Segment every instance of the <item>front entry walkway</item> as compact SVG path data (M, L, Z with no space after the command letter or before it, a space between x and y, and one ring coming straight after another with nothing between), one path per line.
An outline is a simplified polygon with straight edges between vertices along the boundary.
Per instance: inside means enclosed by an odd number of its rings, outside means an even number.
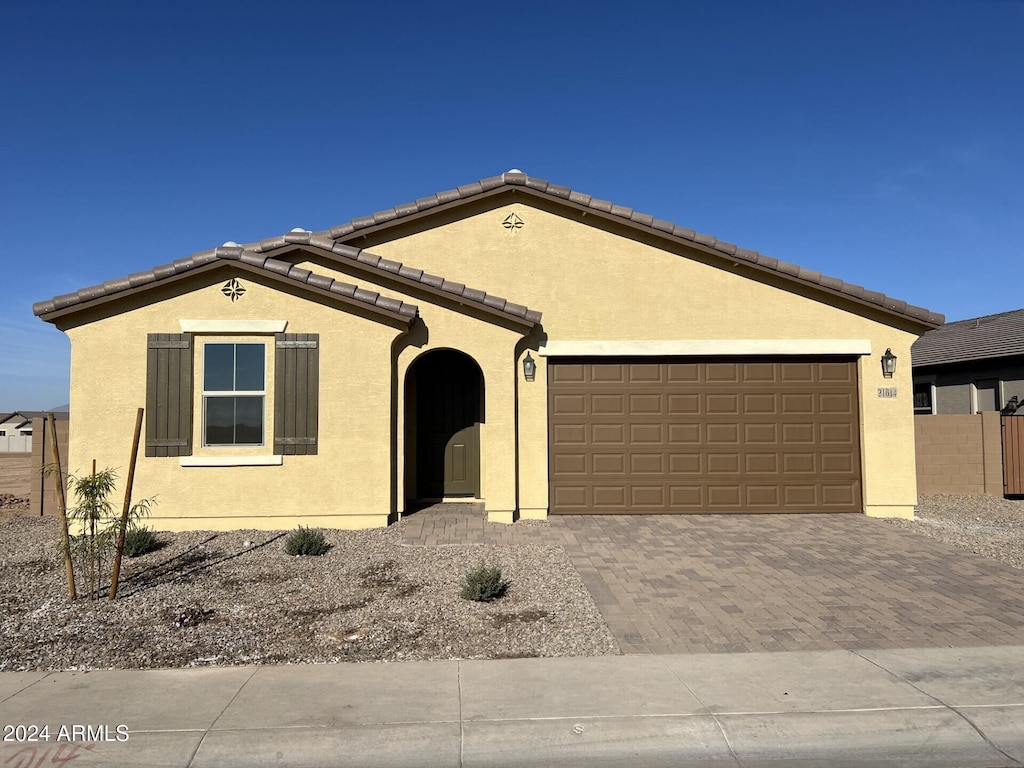
M402 524L406 543L423 545L544 543L564 546L624 653L690 653L1024 645L1024 572L861 515L554 516L547 523L522 521L510 526L487 522L478 506L437 505L409 517Z

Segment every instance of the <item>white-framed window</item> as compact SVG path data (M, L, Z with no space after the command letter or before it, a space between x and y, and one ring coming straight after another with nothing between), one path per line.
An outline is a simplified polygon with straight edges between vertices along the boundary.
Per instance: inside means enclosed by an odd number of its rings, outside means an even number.
M973 413L977 413L1000 410L1000 402L1001 404L999 380L994 379L975 380L972 385L972 397Z
M218 342L203 343L202 398L203 402L202 433L204 446L261 446L265 444L266 417L266 344L261 342Z
M933 382L924 381L926 382L915 382L913 385L913 402L915 415L930 415L935 413L934 404L935 406L935 386Z

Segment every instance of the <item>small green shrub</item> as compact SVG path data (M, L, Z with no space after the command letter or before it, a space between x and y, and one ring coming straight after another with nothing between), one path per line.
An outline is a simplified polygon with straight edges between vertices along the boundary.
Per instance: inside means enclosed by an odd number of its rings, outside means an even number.
M500 567L489 567L482 564L467 573L461 592L461 599L482 602L489 602L504 596L509 586L509 582L503 579Z
M123 555L129 558L142 556L156 550L160 547L160 543L155 534L152 530L146 527L135 527L126 531L125 535Z
M317 556L325 554L330 547L320 530L305 528L300 526L288 536L285 542L285 551L290 555L296 556L300 555Z

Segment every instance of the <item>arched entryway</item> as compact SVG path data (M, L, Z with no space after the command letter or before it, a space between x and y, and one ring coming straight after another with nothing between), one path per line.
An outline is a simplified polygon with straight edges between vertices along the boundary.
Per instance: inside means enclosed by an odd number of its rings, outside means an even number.
M479 365L468 355L453 349L428 351L416 359L407 372L405 389L406 409L406 497L412 501L426 501L447 498L480 498L480 424L484 419L484 379Z

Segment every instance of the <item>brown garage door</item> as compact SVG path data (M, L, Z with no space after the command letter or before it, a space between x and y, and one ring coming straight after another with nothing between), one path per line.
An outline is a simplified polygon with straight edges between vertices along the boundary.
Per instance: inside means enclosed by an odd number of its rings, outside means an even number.
M823 359L790 358L704 359L552 359L549 364L550 511L556 514L628 513L862 511L861 498L856 360L835 357Z

